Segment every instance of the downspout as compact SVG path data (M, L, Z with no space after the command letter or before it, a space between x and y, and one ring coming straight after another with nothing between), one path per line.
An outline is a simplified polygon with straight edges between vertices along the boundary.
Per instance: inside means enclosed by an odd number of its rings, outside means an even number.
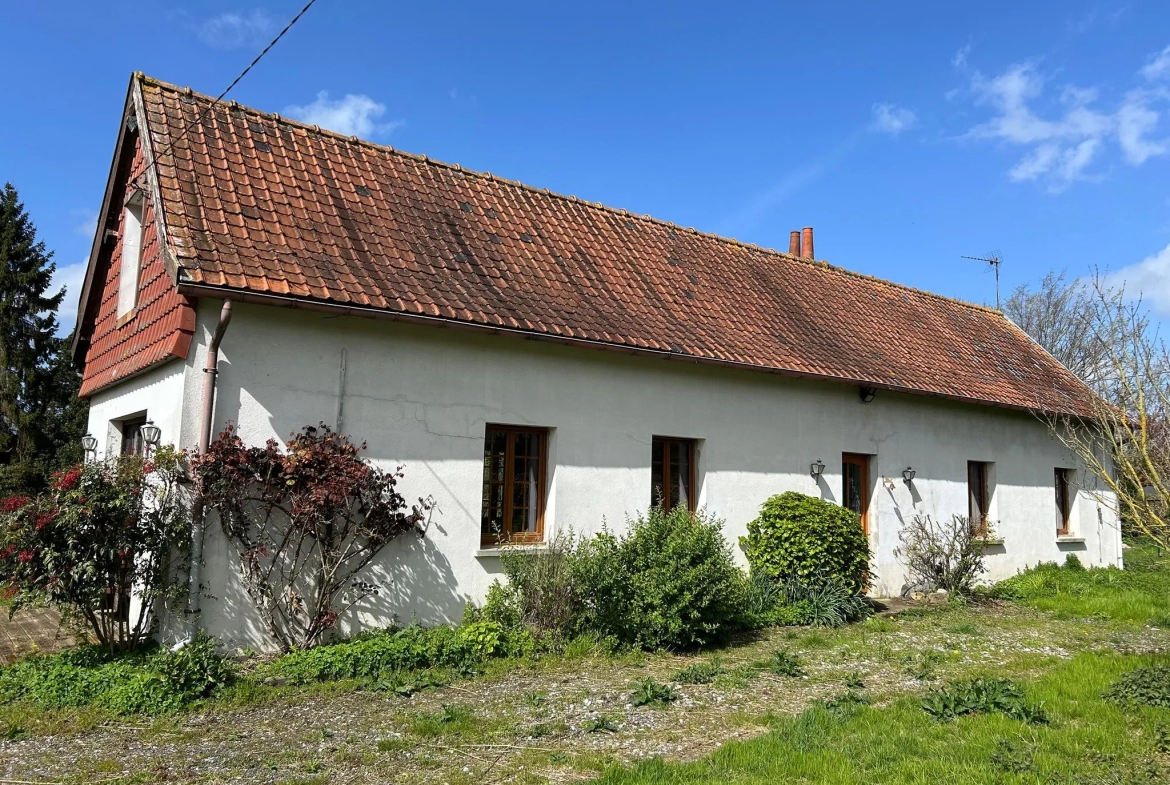
M197 480L192 514L191 548L187 607L188 611L188 627L185 639L179 645L184 645L194 640L199 627L198 623L201 599L200 591L206 503L201 484ZM204 380L198 450L198 455L202 456L207 453L211 440L219 349L222 338L230 322L232 314L232 301L225 298L220 313L219 320L208 347L204 369Z

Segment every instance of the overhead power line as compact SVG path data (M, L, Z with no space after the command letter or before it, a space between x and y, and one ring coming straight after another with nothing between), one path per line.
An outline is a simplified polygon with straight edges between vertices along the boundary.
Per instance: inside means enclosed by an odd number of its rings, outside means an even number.
M150 165L147 169L153 168L157 171L158 162L162 156L173 151L176 145L184 140L193 127L202 123L207 116L227 95L265 56L291 29L318 0L309 0L300 10L260 52L231 82L211 103L206 106L192 122L187 125L179 135L167 145L165 149L154 155Z

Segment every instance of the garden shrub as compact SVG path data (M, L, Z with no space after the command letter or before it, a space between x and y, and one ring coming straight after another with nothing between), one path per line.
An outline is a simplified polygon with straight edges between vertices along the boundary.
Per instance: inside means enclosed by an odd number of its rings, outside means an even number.
M712 516L677 507L668 512L656 505L645 515L629 521L628 531L620 537L604 532L580 544L573 565L586 608L585 624L603 636L611 635L623 643L649 649L688 649L724 639L743 624L746 583L722 534L722 522Z
M395 673L439 668L465 672L494 657L505 657L527 647L525 632L508 630L496 622L474 618L460 627L447 626L425 627L415 624L400 628L393 628L286 654L264 667L262 675L282 677L299 684L321 681L386 678Z
M985 559L985 539L991 530L982 531L972 526L966 517L954 514L949 521L935 520L930 515L917 515L899 532L900 544L894 554L906 562L910 577L909 582L903 592L904 596L914 589L926 592L941 589L959 596L969 596L973 593L979 576L986 572Z
M748 524L748 534L742 541L752 572L781 583L795 579L807 584L836 580L855 591L863 591L869 582L869 556L868 543L858 515L848 509L796 492L786 492L771 497L763 504L759 517Z
M1170 708L1170 665L1154 665L1133 670L1121 675L1103 695L1105 699L1127 708L1139 706L1149 706L1163 708Z
M37 497L18 496L0 500L0 574L7 580L12 612L26 605L48 603L58 608L65 616L87 626L94 640L111 650L131 650L148 640L156 620L151 612L161 604L180 600L184 596L183 574L190 537L188 520L189 498L183 484L182 454L170 447L157 448L149 460L134 456L123 456L103 462L79 465L52 474L49 490ZM131 586L139 599L138 611L121 616L117 611L128 601Z
M381 590L362 572L393 539L409 532L418 532L434 502L428 498L410 506L398 490L402 470L384 471L361 457L365 444L356 444L322 423L318 427L306 426L283 446L271 439L263 446L247 446L230 425L192 465L208 508L218 512L224 535L236 552L236 564L243 586L266 629L284 651L309 648L326 640L342 615Z
M584 610L575 568L577 545L571 532L558 534L549 541L547 549L534 552L505 547L501 549L501 568L508 582L502 584L497 581L490 588L482 613L484 618L496 622L506 628L525 628L542 640L559 644L579 632Z

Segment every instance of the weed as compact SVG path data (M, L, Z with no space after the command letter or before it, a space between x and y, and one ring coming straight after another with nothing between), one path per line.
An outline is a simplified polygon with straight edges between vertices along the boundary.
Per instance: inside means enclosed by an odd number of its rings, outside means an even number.
M761 668L766 663L752 663L738 666L727 670L715 677L714 684L723 689L742 689L751 685L756 679Z
M820 702L820 704L825 710L839 717L848 718L857 712L860 708L869 704L869 699L865 696L850 688L846 692Z
M547 702L547 693L542 691L528 691L523 695L524 702L527 706L535 708L542 706Z
M1156 665L1136 669L1123 674L1115 681L1104 694L1104 698L1124 707L1147 706L1170 708L1170 665Z
M1158 724L1154 730L1154 744L1156 751L1162 754L1170 753L1170 728L1162 724Z
M776 650L767 664L768 671L776 675L797 678L806 675L797 656L792 654L786 650Z
M949 721L961 716L978 713L1000 713L1015 719L1033 724L1046 724L1048 719L1042 705L1034 705L1027 702L1021 689L1008 679L979 678L950 683L943 688L932 691L923 698L921 704L924 711L941 721Z
M582 725L582 729L587 733L596 733L600 732L611 733L616 733L619 729L619 725L615 720L604 714L601 714L594 718L587 719Z
M398 752L410 749L412 745L403 739L398 737L388 738L378 740L376 745L379 752Z
M996 769L1008 774L1026 774L1038 771L1034 761L1034 753L1032 747L1026 744L1017 744L1007 739L999 739L990 757L990 763Z
M652 678L648 677L635 682L631 700L633 706L648 706L663 707L677 700L679 696L677 692L671 685L659 683Z
M416 735L426 737L432 737L454 735L462 735L474 729L477 721L471 711L465 708L449 705L443 705L440 711L419 715L413 718L410 723L410 729Z
M717 676L725 672L724 668L713 662L698 662L677 671L672 677L672 681L682 684L707 684L713 682Z
M2 728L0 728L0 737L6 740L11 741L19 740L28 737L28 730L22 725L18 723L4 723Z
M918 681L928 681L937 678L937 666L945 660L944 656L938 652L932 650L928 650L919 654L906 669L906 672Z
M978 627L972 623L968 622L961 622L949 628L949 633L964 635L978 635L979 631Z
M859 690L865 687L862 674L857 671L853 671L845 676L844 685L848 690Z

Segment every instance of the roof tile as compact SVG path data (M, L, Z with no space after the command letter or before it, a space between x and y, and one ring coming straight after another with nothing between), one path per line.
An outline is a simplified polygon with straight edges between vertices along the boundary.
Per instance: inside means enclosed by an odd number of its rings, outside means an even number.
M336 305L357 304L410 314L427 314L465 322L668 352L697 360L730 362L788 374L826 378L1026 409L1087 411L1089 393L1080 382L998 312L833 267L703 233L340 136L244 108L231 109L200 94L181 99L179 89L142 77L141 85L156 149L167 150L171 138L190 125L191 130L157 168L169 225L192 228L188 249L199 261L186 270L192 285L284 294Z

